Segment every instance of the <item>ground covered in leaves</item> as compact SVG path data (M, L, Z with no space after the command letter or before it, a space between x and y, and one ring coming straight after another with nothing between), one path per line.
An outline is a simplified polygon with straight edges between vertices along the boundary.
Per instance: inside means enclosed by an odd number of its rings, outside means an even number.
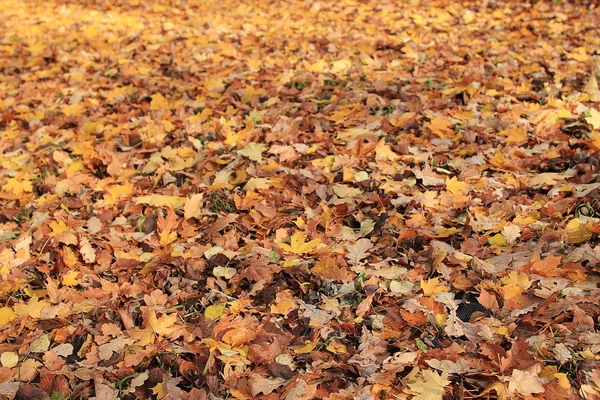
M2 0L0 8L0 397L23 399L399 399L437 400L483 398L600 399L599 263L600 203L599 161L600 121L596 55L600 50L600 12L587 6L550 3L499 3L340 1L32 1Z

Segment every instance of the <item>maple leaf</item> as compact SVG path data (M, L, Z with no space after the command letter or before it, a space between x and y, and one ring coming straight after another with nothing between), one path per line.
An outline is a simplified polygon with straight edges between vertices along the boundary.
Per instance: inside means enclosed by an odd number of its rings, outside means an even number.
M18 196L22 195L24 193L30 193L33 191L33 187L30 181L26 180L20 180L16 178L9 178L6 183L2 186L3 190L8 192L9 191Z
M305 241L307 237L305 233L300 231L297 231L292 235L290 240L290 244L280 243L279 246L284 250L291 253L298 254L306 254L310 253L316 249L321 244L321 240L318 238L307 242Z
M255 161L259 163L262 161L262 153L264 150L264 145L257 143L250 142L242 150L238 150L238 154L248 157L250 160Z
M290 295L285 295L283 296L278 296L277 302L275 304L271 304L270 309L271 314L281 314L285 316L298 307L295 301L288 296Z
M501 280L505 285L501 289L504 299L507 300L518 296L529 286L530 282L525 274L520 274L514 271L512 271L509 275L502 278Z
M434 118L430 121L428 126L432 133L443 138L449 135L453 135L455 133L452 129L452 122L445 117L440 115Z
M500 135L508 137L505 139L506 143L511 144L524 144L528 141L527 137L527 133L525 129L521 127L522 128L514 128L506 130L499 132L499 136Z
M360 264L361 260L369 256L368 252L373 246L371 239L364 238L356 241L354 244L346 246L347 251L346 258L349 260L350 264L355 266Z
M451 177L453 178L446 178L446 189L451 192L451 193L456 195L461 194L470 189L470 185L467 183L459 181L456 177Z
M412 398L415 400L441 400L445 392L445 388L450 382L448 379L448 371L444 371L441 375L434 371L426 370L421 371L417 366L406 378L407 385L411 394L416 395Z
M62 280L62 284L66 286L76 286L80 284L80 282L77 278L79 275L79 271L73 270L75 271L70 271L63 276Z
M433 296L437 293L441 292L445 292L450 289L446 286L439 284L439 278L431 278L426 281L422 280L420 284L422 289L425 296Z
M150 105L151 110L155 111L158 110L164 110L169 108L169 103L165 97L160 93L155 94L151 96L152 99Z
M62 220L58 221L50 222L49 226L52 230L52 233L50 233L50 236L56 236L66 232L70 230L70 227L63 221Z
M118 201L123 198L131 196L134 192L134 188L132 183L128 183L121 185L113 185L106 191L109 193L104 196L104 200L107 205L114 205Z
M145 316L145 321L148 327L155 333L160 336L166 336L174 332L178 328L174 325L178 318L176 313L170 314L164 314L158 319L154 310L149 310Z
M19 316L23 316L27 315L33 318L37 319L41 317L41 312L44 307L49 307L50 303L44 300L40 301L37 296L33 296L26 304L16 304L14 307L15 313L19 315Z

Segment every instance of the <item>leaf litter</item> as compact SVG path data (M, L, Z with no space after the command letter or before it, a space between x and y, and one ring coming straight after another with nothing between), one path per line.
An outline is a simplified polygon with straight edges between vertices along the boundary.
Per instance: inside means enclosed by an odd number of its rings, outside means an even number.
M204 1L24 2L6 0L1 3L0 80L0 242L0 397L24 399L249 399L329 399L600 398L599 272L600 196L599 188L600 110L597 7L559 2L458 2L412 0L401 4L370 1L262 2Z

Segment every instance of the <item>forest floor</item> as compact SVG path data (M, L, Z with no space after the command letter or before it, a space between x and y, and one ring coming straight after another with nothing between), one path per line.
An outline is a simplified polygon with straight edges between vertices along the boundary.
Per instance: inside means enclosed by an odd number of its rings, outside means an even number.
M600 11L581 5L524 2L382 1L376 0L305 1L249 0L115 1L1 0L0 9L0 397L24 400L111 399L396 399L439 400L484 398L600 399L600 246L600 156L600 65Z

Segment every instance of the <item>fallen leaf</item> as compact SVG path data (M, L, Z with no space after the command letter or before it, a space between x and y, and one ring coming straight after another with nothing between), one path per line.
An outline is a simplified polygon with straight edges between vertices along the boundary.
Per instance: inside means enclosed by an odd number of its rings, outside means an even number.
M518 393L524 396L530 396L533 394L544 393L545 389L542 381L537 374L531 372L514 369L511 376L509 380L509 385L508 390L512 393Z
M279 246L284 250L296 254L305 254L313 252L321 243L321 241L319 238L306 242L306 234L302 232L298 231L292 235L291 239L290 244L280 243Z
M371 239L364 238L356 241L354 244L346 246L347 251L346 258L349 260L350 264L355 266L360 264L361 260L369 256L368 252L373 246Z
M16 353L12 352L3 352L0 356L0 362L4 368L11 368L15 367L18 363L19 359L19 357Z

